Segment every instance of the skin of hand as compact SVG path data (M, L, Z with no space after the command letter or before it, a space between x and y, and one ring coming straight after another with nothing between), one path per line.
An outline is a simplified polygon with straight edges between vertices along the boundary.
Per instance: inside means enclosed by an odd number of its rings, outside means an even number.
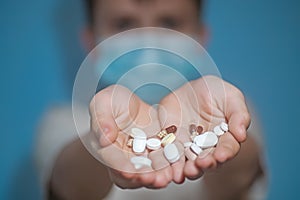
M91 103L90 108L92 119L92 129L99 137L100 144L103 148L102 155L106 160L107 164L111 166L110 173L113 181L122 188L136 188L144 186L150 188L161 188L166 186L172 180L177 183L182 183L186 177L190 179L195 179L202 176L204 170L216 168L218 163L222 163L234 157L238 152L240 148L240 143L246 140L246 131L250 123L250 117L245 102L243 94L236 88L230 84L214 76L207 76L188 83L163 99L159 107L158 120L156 111L133 94L127 89L121 86L111 86L97 93ZM229 123L230 131L221 136L217 147L211 151L206 151L194 161L185 160L184 156L177 162L168 167L158 170L145 173L127 173L126 171L134 172L134 170L128 162L128 157L122 152L128 152L129 150L125 143L126 139L124 132L128 132L132 127L144 127L144 130L150 128L153 133L157 132L163 127L167 127L174 124L180 128L177 134L178 140L182 142L188 138L188 125L194 123L203 125L204 130L210 130L222 121L226 121ZM120 170L113 169L117 166L123 166ZM163 163L165 159L161 158ZM160 122L159 126L156 122ZM110 156L113 152L114 156Z
M250 124L250 115L247 108L244 97L239 89L217 77L213 76L205 76L196 80L189 82L164 98L160 103L158 111L161 124L164 128L170 125L175 124L179 129L176 134L179 141L186 142L189 137L188 126L192 123L199 125L200 124L204 127L204 131L212 130L217 125L224 121L228 123L230 130L220 137L216 147L202 152L195 161L182 159L173 165L173 181L179 183L183 182L185 177L192 179L196 179L203 175L204 170L214 169L219 165L231 159L236 156L240 149L240 143L246 141L246 131Z
M102 147L99 153L104 163L108 168L112 181L121 188L137 188L141 187L154 188L162 188L167 186L172 180L172 170L170 165L159 170L154 170L147 168L136 170L130 162L129 157L134 155L131 149L126 144L131 128L136 127L143 129L147 134L151 133L155 134L161 130L157 115L158 117L157 111L149 105L145 103L130 91L126 88L119 85L113 85L102 90L95 95L90 104L91 126L92 131L99 140L100 146ZM151 137L151 135L146 136Z

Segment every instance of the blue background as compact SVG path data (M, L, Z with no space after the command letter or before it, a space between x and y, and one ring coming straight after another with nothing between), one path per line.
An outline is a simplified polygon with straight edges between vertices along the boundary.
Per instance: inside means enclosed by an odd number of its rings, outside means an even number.
M70 101L71 88L76 69L84 57L84 53L79 42L80 30L84 25L84 17L81 0L43 0L13 1L3 0L0 4L1 33L0 38L0 93L1 97L0 110L1 139L0 144L0 199L41 199L35 171L31 155L34 150L33 146L37 125L42 114L52 105ZM208 50L218 66L224 78L235 84L244 91L256 106L264 127L271 179L269 199L300 199L299 184L299 151L300 129L299 122L300 110L299 106L300 98L299 78L300 68L300 1L294 0L246 0L242 1L234 0L221 1L211 0L207 2L205 16L210 28L211 36Z

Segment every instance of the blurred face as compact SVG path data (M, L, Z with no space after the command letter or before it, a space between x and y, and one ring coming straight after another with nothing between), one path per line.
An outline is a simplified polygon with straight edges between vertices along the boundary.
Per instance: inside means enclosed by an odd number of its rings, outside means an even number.
M159 27L171 29L187 34L200 41L205 40L202 36L204 32L199 19L199 10L195 0L99 0L95 0L93 22L92 26L86 33L85 42L88 50L93 49L94 45L101 40L118 33L131 29L145 27ZM105 61L118 50L118 45L124 45L121 41L118 43L110 44L97 49L95 58L96 73L101 75L100 85L100 89L112 84L116 84L126 73L126 77L138 77L142 80L145 79L140 77L153 77L154 83L160 83L161 79L170 84L178 84L183 83L183 75L188 80L192 80L196 78L197 74L194 69L187 63L178 58L172 54L169 54L159 51L144 49L126 55L109 65L104 75L100 73L106 65ZM151 84L148 88L147 84L144 86L138 85L139 90L135 93L148 103L158 103L160 99L171 91L163 87L155 87L156 84ZM143 65L148 63L159 63L168 66L172 66L170 70L175 69L177 74L171 73L161 73L165 68L156 66L149 68L149 65ZM168 39L155 35L155 41L163 40L166 46L175 48L171 35ZM189 47L180 40L176 40L176 45L180 50L192 53L191 56L195 55ZM140 83L133 78L128 78L127 82L122 84L128 88ZM135 66L144 66L134 71ZM125 46L128 41L123 41ZM179 72L182 76L176 76Z
M95 6L93 30L94 36L96 38L104 38L123 31L130 29L142 27L161 27L176 30L192 36L200 36L201 29L199 21L199 15L196 3L192 0L98 0Z

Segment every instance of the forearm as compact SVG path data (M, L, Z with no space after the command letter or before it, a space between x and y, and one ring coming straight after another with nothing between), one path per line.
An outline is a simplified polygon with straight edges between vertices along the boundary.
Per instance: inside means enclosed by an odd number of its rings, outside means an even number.
M242 143L240 151L236 157L227 163L226 163L214 172L208 173L204 176L204 179L209 199L222 199L235 200L233 199L242 200L246 200L248 195L249 190L255 180L263 173L259 160L260 154L260 150L258 145L255 139L249 135L246 141Z
M103 198L107 195L111 188L112 184L106 167L101 163L92 157L82 144L79 139L69 145L62 151L57 160L54 166L51 178L49 184L49 199L73 200L82 199L99 199Z

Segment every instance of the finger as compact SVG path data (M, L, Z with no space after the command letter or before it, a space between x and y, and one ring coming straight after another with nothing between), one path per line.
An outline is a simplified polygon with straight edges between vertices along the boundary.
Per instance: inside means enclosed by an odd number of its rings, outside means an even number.
M195 161L197 167L202 169L203 171L211 169L215 169L217 166L217 162L215 158L213 156L214 148L209 148L211 149L207 149L200 153Z
M118 132L118 128L113 115L113 110L111 100L111 93L109 88L108 88L101 91L95 95L91 102L90 106L90 110L92 123L92 127L93 131L97 134L98 137L100 137L100 145L104 147L112 143L116 140Z
M136 175L134 174L129 174L129 173L125 175L118 171L113 169L111 169L110 171L109 169L110 176L114 183L114 184L123 189L133 189L138 188L140 187L139 183L136 178ZM128 181L129 180L131 181Z
M168 167L167 167L156 172L156 176L155 181L153 185L153 188L163 188L167 187L167 186L172 180L172 170L170 166Z
M154 182L150 188L159 188L166 187L168 183L172 180L173 176L172 172L172 168L171 168L169 163L165 157L162 149L159 150L150 152L149 157L152 161L152 166L156 172L156 178Z
M227 132L219 138L219 141L216 148L214 152L214 157L219 163L223 163L228 160L234 157L239 152L240 148L240 144L236 140L231 133Z
M128 158L131 156L135 156L129 152L126 152L118 146L114 144L111 145L109 145L98 150L97 152L102 162L107 166L121 173L123 173L122 175L126 177L128 174L128 178L131 178L132 176L131 174L136 172L136 171L133 164L132 164Z
M156 173L152 167L153 166L143 165L140 167L136 168L136 177L138 181L141 185L146 187L152 185L155 181ZM135 154L134 157L136 156Z
M203 175L203 171L199 168L196 166L195 162L191 160L187 160L184 167L184 174L187 178L191 180L195 180L199 178Z
M152 165L153 169L158 171L168 167L170 166L169 162L167 160L164 155L163 150L164 149L158 149L160 150L153 151L149 153L149 157L152 161Z
M136 179L136 174L134 173L125 172L121 171L111 168L110 169L109 171L111 172L112 176L113 175L119 179L120 179L120 177L124 178L124 180L133 180L137 182Z
M177 163L172 164L173 180L175 183L179 184L183 183L185 179L184 178L184 173L183 171L185 163L185 159L184 156L182 156L179 158L181 159L176 162Z
M176 133L176 141L178 142L175 142L177 148L181 156L179 160L171 165L172 168L173 180L175 183L179 184L183 183L185 179L183 170L184 168L185 163L184 150L183 145L178 141L184 142L189 141L187 130L179 126L181 119L181 110L179 104L180 104L176 97L175 93L172 93L162 100L161 104L158 108L158 113L160 121L160 122L164 122L160 125L165 128L171 126L171 125L175 125L178 127ZM178 109L173 109L175 108L180 108ZM175 112L179 112L180 113L175 113Z
M249 127L251 119L246 105L245 100L241 92L236 92L232 94L229 94L229 96L227 99L226 107L227 109L226 116L225 116L228 120L229 127L230 131L236 139L237 141L241 142L245 141L247 128Z
M128 152L126 153L116 145L110 145L98 151L101 157L105 158L104 163L111 168L112 174L114 177L114 182L117 183L120 187L129 188L136 188L142 185L147 187L148 185L152 185L155 183L156 177L155 173L151 167L147 167L145 166L140 169L135 169L134 165L129 161L128 157L135 156L134 154ZM113 152L114 156L111 156Z
M176 162L171 165L172 166L173 176L173 181L178 184L180 184L184 182L184 173L183 171L185 163L185 159L183 151L184 151L184 148L182 144L178 142L175 142L176 146L177 147L179 152L181 155L180 159Z
M149 186L153 185L156 179L156 175L155 172L150 172L148 173L144 173L139 175L139 179L142 184L143 185L147 187L148 186Z

